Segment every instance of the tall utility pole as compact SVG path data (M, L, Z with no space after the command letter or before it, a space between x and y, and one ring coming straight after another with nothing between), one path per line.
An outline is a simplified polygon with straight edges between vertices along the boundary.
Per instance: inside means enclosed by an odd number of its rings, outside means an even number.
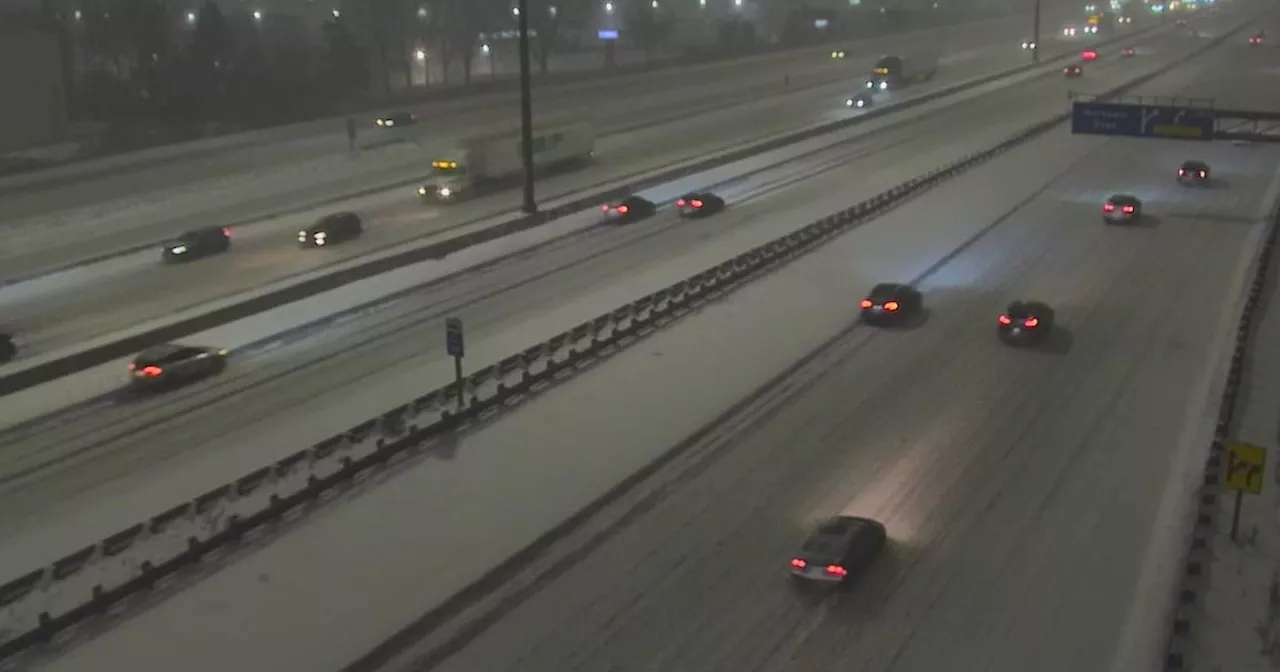
M531 76L528 0L518 0L517 6L518 16L520 71L522 156L524 173L523 211L528 214L537 213L537 207L534 188L533 134L532 121Z
M1039 57L1040 35L1041 11L1041 0L1034 0L1033 24L1032 39L1032 52L1033 62L1038 64L1040 61Z

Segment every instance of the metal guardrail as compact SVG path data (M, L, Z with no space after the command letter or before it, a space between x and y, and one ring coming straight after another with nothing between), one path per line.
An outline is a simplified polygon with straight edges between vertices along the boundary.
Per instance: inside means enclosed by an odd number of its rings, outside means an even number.
M1165 672L1173 672L1191 669L1191 655L1195 645L1193 624L1202 616L1204 594L1209 590L1207 574L1214 555L1210 546L1213 535L1220 529L1222 487L1225 476L1225 445L1236 426L1238 404L1242 386L1245 360L1254 344L1254 329L1259 318L1259 310L1273 266L1274 255L1280 236L1280 204L1277 204L1271 218L1270 229L1257 258L1253 279L1248 289L1237 326L1235 343L1222 393L1218 416L1205 463L1203 480L1195 495L1194 521L1185 556L1181 560L1181 570L1175 594L1174 612L1170 621L1163 666Z
M873 109L865 114L824 124L742 147L670 170L638 177L624 185L591 192L558 207L533 215L517 217L469 234L375 260L338 272L321 276L244 301L19 371L0 375L0 397L134 354L156 343L173 341L364 279L419 262L440 258L474 246L536 227L625 195L827 134L893 113L916 107L1006 78L1046 66L1074 54L1073 50L1047 59L1038 64L1029 64L990 74L895 104ZM1099 42L1103 45L1160 30L1165 26L1154 26L1125 36Z
M0 610L10 609L85 571L98 560L119 560L135 546L158 539L173 552L165 558L138 562L131 578L114 585L94 584L83 601L61 613L38 612L33 627L0 643L0 662L47 643L81 623L117 610L215 555L221 555L255 535L290 522L310 506L410 456L431 451L430 442L454 432L471 429L592 364L628 346L757 277L812 250L928 190L1033 139L1066 121L1070 115L1060 114L1022 130L997 145L921 175L873 197L604 314L473 373L462 382L463 407L453 408L460 391L456 384L447 385L132 526L0 586ZM1221 43L1215 40L1190 55L1107 92L1108 96L1118 95L1168 72L1182 62ZM225 505L262 500L261 507L223 516L218 510ZM491 573L475 581L478 586L492 582Z

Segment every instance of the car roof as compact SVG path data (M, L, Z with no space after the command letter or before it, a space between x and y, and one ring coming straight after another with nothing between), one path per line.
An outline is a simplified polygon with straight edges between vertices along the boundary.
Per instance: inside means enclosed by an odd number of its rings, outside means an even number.
M148 348L139 354L136 359L140 360L147 359L158 359L166 357L193 346L188 346L172 343L166 343Z
M870 293L873 296L879 295L896 294L907 288L907 286L901 283L889 282L875 284Z
M1006 311L1011 314L1026 314L1035 310L1043 310L1048 308L1048 304L1039 300L1016 300L1009 303Z
M1139 199L1135 196L1131 194L1120 193L1118 194L1114 194L1108 198L1113 201L1138 201Z
M652 201L641 196L636 195L632 195L623 199L619 204L636 204L641 203L648 204L652 204Z
M837 516L822 522L806 540L801 547L801 554L810 558L817 557L835 561L840 558L859 537L868 532L883 532L883 525L870 519L851 516Z
M1202 160L1191 159L1183 161L1182 166L1207 166L1206 162Z

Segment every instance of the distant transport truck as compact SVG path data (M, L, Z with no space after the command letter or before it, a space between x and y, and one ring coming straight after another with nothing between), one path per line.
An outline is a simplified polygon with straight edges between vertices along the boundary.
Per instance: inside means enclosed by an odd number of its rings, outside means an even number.
M936 74L939 60L937 52L921 52L921 53L904 56L891 55L883 56L876 62L864 86L870 90L890 90L929 80Z
M498 133L464 139L432 162L432 175L417 190L422 199L438 203L452 203L493 191L518 182L524 172L519 128ZM592 127L585 122L535 129L532 142L534 167L541 172L574 167L588 161L593 156L594 136Z

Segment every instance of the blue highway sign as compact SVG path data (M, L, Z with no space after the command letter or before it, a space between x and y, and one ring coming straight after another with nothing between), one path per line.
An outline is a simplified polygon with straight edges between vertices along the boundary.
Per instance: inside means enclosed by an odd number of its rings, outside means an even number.
M462 321L457 318L446 318L446 350L448 355L457 358L463 357L465 352L464 338Z
M1213 140L1215 126L1215 112L1208 108L1076 101L1072 106L1072 134L1081 134L1191 140Z

